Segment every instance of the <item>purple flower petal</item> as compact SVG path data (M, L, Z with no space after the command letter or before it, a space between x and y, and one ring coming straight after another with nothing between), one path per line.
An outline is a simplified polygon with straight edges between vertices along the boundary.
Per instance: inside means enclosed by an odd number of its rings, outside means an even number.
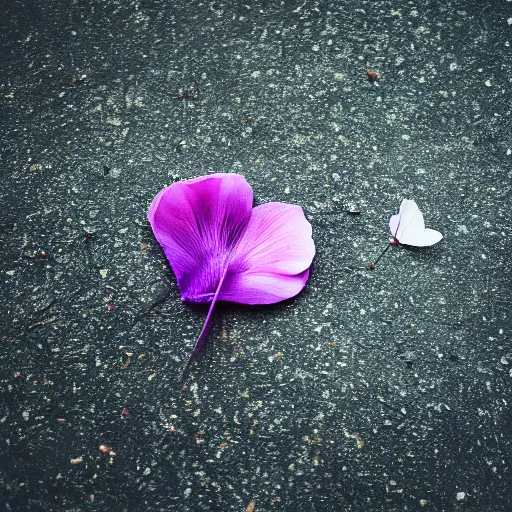
M148 213L148 217L156 238L161 245L175 273L183 300L193 302L210 302L213 298L234 247L244 232L251 213L253 197L252 189L242 176L235 174L217 174L176 183L162 190L154 199Z
M150 224L176 275L183 300L193 302L212 302L193 354L199 351L206 337L213 309L217 299L246 304L268 304L278 302L295 296L302 290L309 276L309 268L315 253L311 227L300 206L281 203L268 203L252 209L252 190L244 178L236 174L216 174L174 184L162 190L154 199L148 213Z
M219 294L219 300L223 300L248 304L270 304L290 298L298 294L304 286L309 275L309 268L315 253L314 243L311 237L312 229L300 206L281 203L268 203L254 208L245 232L238 244L230 262L227 278Z

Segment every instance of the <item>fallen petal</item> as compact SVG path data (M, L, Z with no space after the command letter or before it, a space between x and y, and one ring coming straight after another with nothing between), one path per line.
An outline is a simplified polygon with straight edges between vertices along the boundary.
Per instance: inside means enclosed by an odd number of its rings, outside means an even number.
M162 246L176 276L183 300L193 302L211 302L225 270L227 261L233 248L243 233L251 213L253 197L252 189L242 176L235 174L215 174L191 180L176 183L160 192L153 201L148 213L148 217L156 238Z
M226 281L219 295L219 300L223 300L248 304L270 304L290 298L298 294L304 286L309 276L309 268L315 254L311 225L306 219L300 206L281 203L268 203L254 208L247 228L230 263Z
M213 311L217 300L221 300L247 304L272 304L295 296L302 290L309 276L309 268L315 253L311 227L300 206L281 203L268 203L252 209L252 189L242 176L235 174L216 174L176 183L157 194L150 207L148 217L156 238L161 245L176 275L183 301L210 303L210 308L194 350L194 355L200 350L208 332Z
M390 230L394 238L401 244L419 247L427 247L437 243L444 237L441 233L435 230L431 229L425 227L424 218L415 201L405 199L401 202L399 213L392 216L389 220L389 224Z

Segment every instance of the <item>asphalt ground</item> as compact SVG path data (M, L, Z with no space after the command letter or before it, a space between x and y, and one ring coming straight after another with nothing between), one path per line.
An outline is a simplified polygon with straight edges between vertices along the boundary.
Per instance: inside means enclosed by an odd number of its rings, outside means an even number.
M52 1L13 1L3 3L0 24L0 242L1 246L0 341L0 511L246 511L428 511L509 512L512 450L511 236L511 83L512 1L288 1L278 2ZM202 357L183 381L179 374L203 325L207 308L182 304L174 276L145 218L152 198L166 184L214 172L240 172L253 187L256 204L278 201L301 204L312 226L317 251L309 282L299 297L271 307L218 306ZM373 271L368 268L390 240L387 220L405 198L416 200L428 225L445 236L435 247L420 250L392 246Z

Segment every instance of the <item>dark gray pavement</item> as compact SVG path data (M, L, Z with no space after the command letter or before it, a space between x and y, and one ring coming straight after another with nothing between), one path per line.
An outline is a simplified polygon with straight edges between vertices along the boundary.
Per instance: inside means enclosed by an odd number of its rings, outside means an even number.
M52 1L3 1L0 25L0 245L2 253L0 307L0 511L244 511L253 499L256 512L509 511L512 480L511 162L512 1L288 1L278 2ZM301 204L313 226L317 252L309 284L298 298L273 307L219 306L200 367L181 383L178 374L200 331L207 311L182 304L176 282L145 218L148 205L163 185L212 172L241 172L253 187L257 203L280 201ZM372 273L367 267L388 242L387 219L404 197L416 200L429 226L444 232L444 241L427 251L392 247ZM369 82L365 60L380 79ZM351 206L361 210L358 217L345 213ZM115 455L98 450L104 443Z

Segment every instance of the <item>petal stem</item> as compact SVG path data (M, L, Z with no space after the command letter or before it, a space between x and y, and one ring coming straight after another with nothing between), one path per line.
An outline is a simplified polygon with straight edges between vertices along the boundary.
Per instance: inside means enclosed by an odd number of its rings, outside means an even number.
M210 328L211 318L216 302L217 302L220 290L227 272L227 265L225 269L218 286L213 298L204 324L201 332L197 340L192 356L196 355L200 352L208 333Z
M193 352L189 358L182 372L182 378L184 377L194 358L201 350L210 328L211 319L215 305L218 299L219 294L228 270L229 265L227 263L224 270L218 286L214 295L206 318L201 332L196 342Z
M370 269L373 270L374 270L377 264L384 255L392 245L395 245L394 240L392 241L390 241L386 247L373 263L370 265Z

